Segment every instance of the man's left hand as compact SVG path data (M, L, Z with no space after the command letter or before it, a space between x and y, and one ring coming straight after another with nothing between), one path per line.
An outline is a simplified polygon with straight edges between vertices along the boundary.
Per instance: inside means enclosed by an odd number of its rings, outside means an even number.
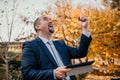
M78 17L78 19L79 23L82 28L83 31L88 31L89 22L88 18L84 16L82 16Z

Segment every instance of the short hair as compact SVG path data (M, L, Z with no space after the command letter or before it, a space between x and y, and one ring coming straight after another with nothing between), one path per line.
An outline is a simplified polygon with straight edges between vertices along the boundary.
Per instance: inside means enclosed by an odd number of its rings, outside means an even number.
M36 30L35 26L37 26L40 20L39 17L34 21L34 27L34 28L37 33L37 28Z

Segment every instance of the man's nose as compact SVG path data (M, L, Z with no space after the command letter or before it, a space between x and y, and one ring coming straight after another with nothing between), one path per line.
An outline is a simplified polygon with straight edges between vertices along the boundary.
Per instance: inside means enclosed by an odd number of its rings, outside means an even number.
M52 20L47 21L50 23L52 23Z

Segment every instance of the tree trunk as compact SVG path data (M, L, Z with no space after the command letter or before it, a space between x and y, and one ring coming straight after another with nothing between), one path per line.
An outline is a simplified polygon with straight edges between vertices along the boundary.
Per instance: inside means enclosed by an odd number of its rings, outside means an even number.
M9 70L8 65L9 67L7 59L6 61L5 70L6 68L5 76L5 80L9 80Z
M8 42L5 49L5 61L6 65L5 66L6 71L5 74L5 80L9 80L9 65L8 61L9 63L8 54L8 44L9 46Z

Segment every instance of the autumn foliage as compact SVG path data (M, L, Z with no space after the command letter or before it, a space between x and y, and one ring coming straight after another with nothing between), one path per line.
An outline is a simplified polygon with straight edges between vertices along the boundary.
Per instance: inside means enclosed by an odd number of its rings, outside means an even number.
M90 27L91 34L93 39L89 49L89 53L87 57L88 60L91 59L96 61L95 65L99 68L100 68L102 64L103 66L106 65L108 69L111 65L115 65L115 60L118 60L120 57L120 11L116 11L111 9L112 8L107 8L104 10L97 10L99 9L88 7L90 8L83 8L80 6L75 7L77 8L73 8L70 2L66 0L58 0L55 5L55 9L49 9L47 14L48 14L52 16L53 16L53 20L55 27L56 31L53 36L53 39L61 39L65 40L68 45L75 47L79 46L78 45L81 32L81 28L78 23L78 17L82 15L84 15L88 17L90 21ZM52 15L51 14L50 12L53 12ZM110 70L112 69L111 67Z

